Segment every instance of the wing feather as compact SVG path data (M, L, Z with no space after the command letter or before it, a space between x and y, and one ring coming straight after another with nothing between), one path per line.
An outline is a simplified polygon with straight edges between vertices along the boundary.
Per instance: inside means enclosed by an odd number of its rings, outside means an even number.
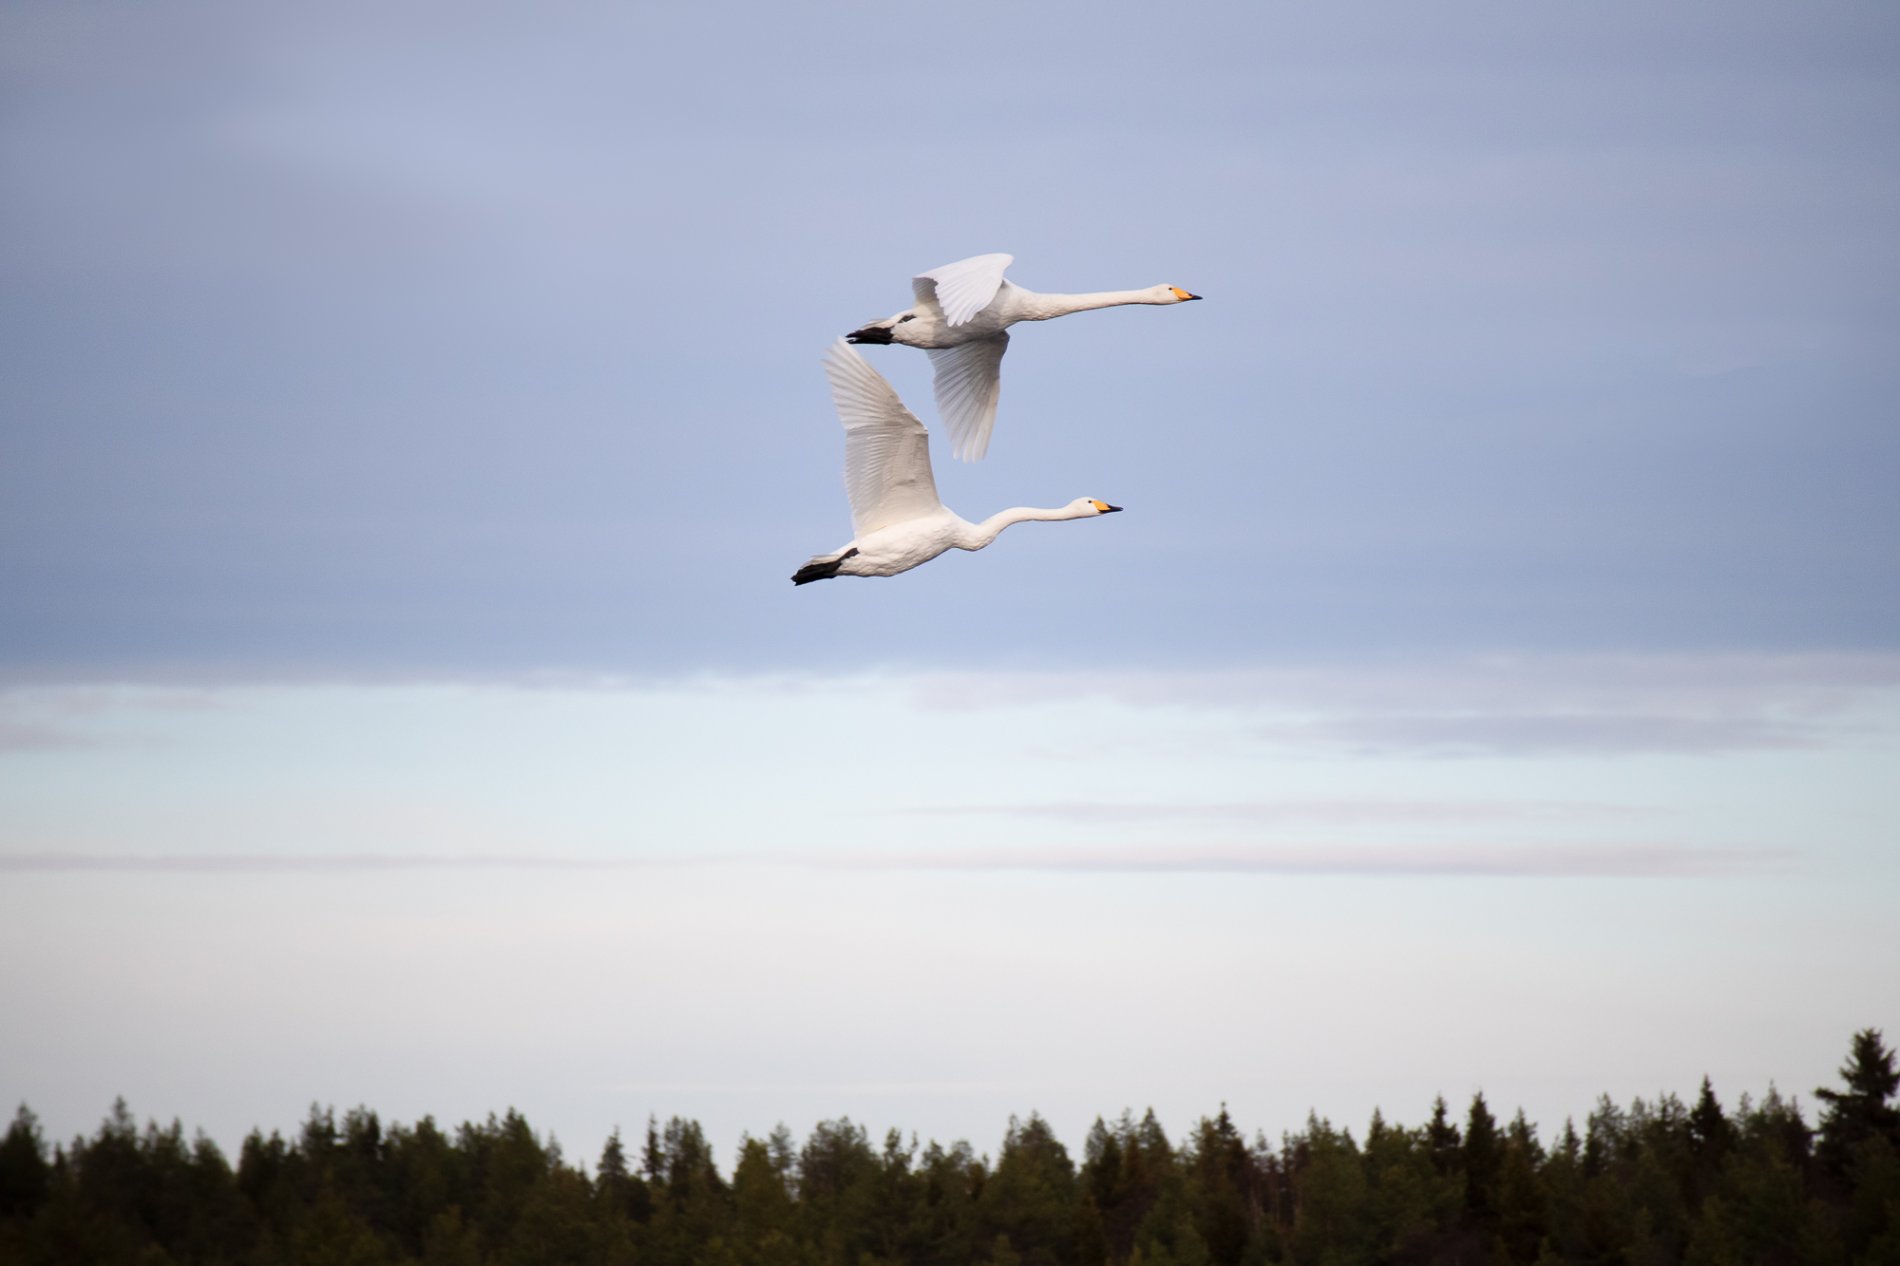
M1008 333L1000 333L993 338L977 340L950 348L927 349L933 365L935 395L942 418L952 440L954 454L959 460L976 461L984 457L995 420L1000 392L1000 363L1008 344Z
M933 297L941 309L946 324L951 327L963 325L973 318L993 300L1002 285L1005 271L1013 261L1013 255L997 253L982 255L938 267L918 275L912 281L918 303L928 303Z
M823 361L835 405L846 432L845 484L852 511L855 535L860 537L884 527L930 514L942 509L928 458L928 432L920 420L905 407L890 384L841 338L831 348Z

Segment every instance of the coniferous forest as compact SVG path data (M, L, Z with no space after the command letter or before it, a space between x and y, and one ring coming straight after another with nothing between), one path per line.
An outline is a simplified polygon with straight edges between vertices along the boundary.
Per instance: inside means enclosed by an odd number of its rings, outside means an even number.
M818 1124L801 1144L784 1128L742 1141L731 1169L719 1167L701 1127L689 1120L653 1121L631 1146L615 1134L591 1169L571 1162L516 1112L445 1130L431 1120L385 1125L372 1110L313 1108L296 1138L251 1133L233 1164L211 1140L150 1122L141 1129L121 1101L94 1135L51 1146L24 1105L0 1143L0 1264L119 1264L626 1264L630 1266L883 1266L888 1263L1065 1266L1262 1263L1602 1264L1900 1264L1900 1072L1878 1029L1855 1034L1837 1087L1818 1089L1815 1121L1774 1090L1724 1108L1706 1077L1692 1103L1670 1094L1621 1106L1606 1099L1547 1138L1520 1113L1502 1121L1479 1093L1461 1112L1438 1100L1425 1124L1409 1128L1375 1115L1360 1134L1315 1117L1278 1140L1244 1136L1224 1108L1170 1139L1151 1113L1095 1122L1078 1159L1037 1115L1010 1122L996 1158L892 1133L877 1141L847 1119Z

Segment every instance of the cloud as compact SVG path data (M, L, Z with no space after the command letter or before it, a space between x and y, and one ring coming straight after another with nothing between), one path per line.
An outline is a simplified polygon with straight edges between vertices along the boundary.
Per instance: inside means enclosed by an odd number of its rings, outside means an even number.
M1252 723L1254 734L1282 747L1351 753L1462 756L1628 753L1716 753L1823 748L1867 737L1863 705L1900 690L1900 656L1889 653L1808 654L1528 655L1444 657L1402 663L1314 664L1278 669L1045 673L928 674L912 679L913 702L924 710L1010 709L1059 702L1105 700L1129 707L1273 715Z
M0 684L0 753L41 751L101 747L113 742L98 728L102 722L110 726L114 712L135 694L141 709L154 712L201 711L221 706L221 699L215 690L148 686L131 691L110 686L41 686L30 683Z
M1260 734L1286 746L1319 745L1348 749L1362 755L1464 756L1617 753L1637 751L1656 753L1717 753L1750 750L1814 749L1828 745L1831 728L1816 722L1745 716L1678 716L1635 713L1623 714L1503 713L1491 715L1373 715L1263 726Z
M1284 667L1168 671L1164 670L1051 672L919 673L910 677L919 705L945 709L1004 707L1045 701L1104 696L1130 705L1219 707L1256 705L1262 702L1347 705L1362 709L1494 709L1522 705L1528 697L1557 704L1570 699L1605 705L1665 697L1681 707L1737 706L1775 699L1821 708L1869 690L1900 688L1900 652L1587 654L1551 653L1445 655L1330 662L1314 656Z
M1109 721L1051 731L1056 741L1040 754L1064 759L1248 744L1304 755L1444 758L1681 755L1815 751L1891 740L1900 688L1898 653L1672 655L1534 654L1420 657L1401 662L1292 662L1280 667L1163 671L1139 669L879 672L614 674L541 670L470 676L443 669L430 674L182 675L138 685L73 685L0 670L0 754L137 740L136 727L100 722L132 701L142 710L210 710L266 679L271 686L306 690L342 684L366 690L483 688L559 694L658 693L684 701L741 699L889 701L908 713L1045 713L1064 706L1113 710ZM1193 806L962 806L955 813L1009 813L1027 817L1280 820L1400 817L1564 817L1582 805L1372 804L1258 803Z
M619 1093L639 1095L664 1094L725 1094L782 1096L790 1093L863 1096L910 1095L1031 1094L1055 1088L1073 1089L1078 1083L1066 1077L1059 1083L1039 1081L1003 1080L851 1081L839 1082L807 1081L799 1077L774 1081L631 1081L611 1083L609 1088Z
M0 854L0 871L33 872L217 873L228 874L441 870L585 870L640 869L689 863L675 860L650 858L559 856L524 854L456 854L442 855L372 853L332 854L200 853L134 854L39 853ZM712 864L718 859L694 858L689 864Z
M88 740L72 732L50 724L12 721L0 718L0 752L34 751L88 746Z
M1069 848L1050 847L856 851L821 851L657 857L508 854L98 854L26 853L0 854L0 872L209 874L341 873L407 871L606 871L717 866L773 866L862 871L1048 872L1079 875L1124 873L1245 874L1289 876L1401 876L1559 878L1673 878L1743 876L1781 872L1791 863L1781 851L1650 844L1467 845L1375 846L1330 845L1151 845Z
M993 816L1065 821L1088 824L1144 822L1244 822L1253 823L1320 822L1336 824L1512 822L1641 817L1660 812L1651 808L1577 801L1465 801L1294 800L1202 803L1037 803L922 807L892 811L900 814L933 817Z
M1356 845L1188 847L1170 845L1071 849L974 849L841 857L834 864L855 868L1080 873L1205 873L1295 876L1402 876L1568 878L1660 878L1711 877L1774 873L1786 868L1790 858L1782 851L1688 847L1666 844L1576 845L1545 846L1360 846Z

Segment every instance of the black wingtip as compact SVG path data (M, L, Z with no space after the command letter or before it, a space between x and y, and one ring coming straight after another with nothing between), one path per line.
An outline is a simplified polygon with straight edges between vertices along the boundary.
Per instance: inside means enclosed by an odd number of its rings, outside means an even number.
M832 559L812 561L798 569L791 578L795 585L800 585L837 576L844 562L857 554L858 550L854 547Z

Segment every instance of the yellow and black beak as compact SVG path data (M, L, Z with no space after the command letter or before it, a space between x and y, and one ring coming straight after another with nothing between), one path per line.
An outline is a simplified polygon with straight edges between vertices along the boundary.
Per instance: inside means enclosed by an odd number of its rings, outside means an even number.
M1120 512L1122 507L1107 504L1099 500L1094 500L1092 503L1100 514Z
M1189 301L1200 300L1202 296L1188 292L1178 287L1171 287L1172 290L1178 301Z

